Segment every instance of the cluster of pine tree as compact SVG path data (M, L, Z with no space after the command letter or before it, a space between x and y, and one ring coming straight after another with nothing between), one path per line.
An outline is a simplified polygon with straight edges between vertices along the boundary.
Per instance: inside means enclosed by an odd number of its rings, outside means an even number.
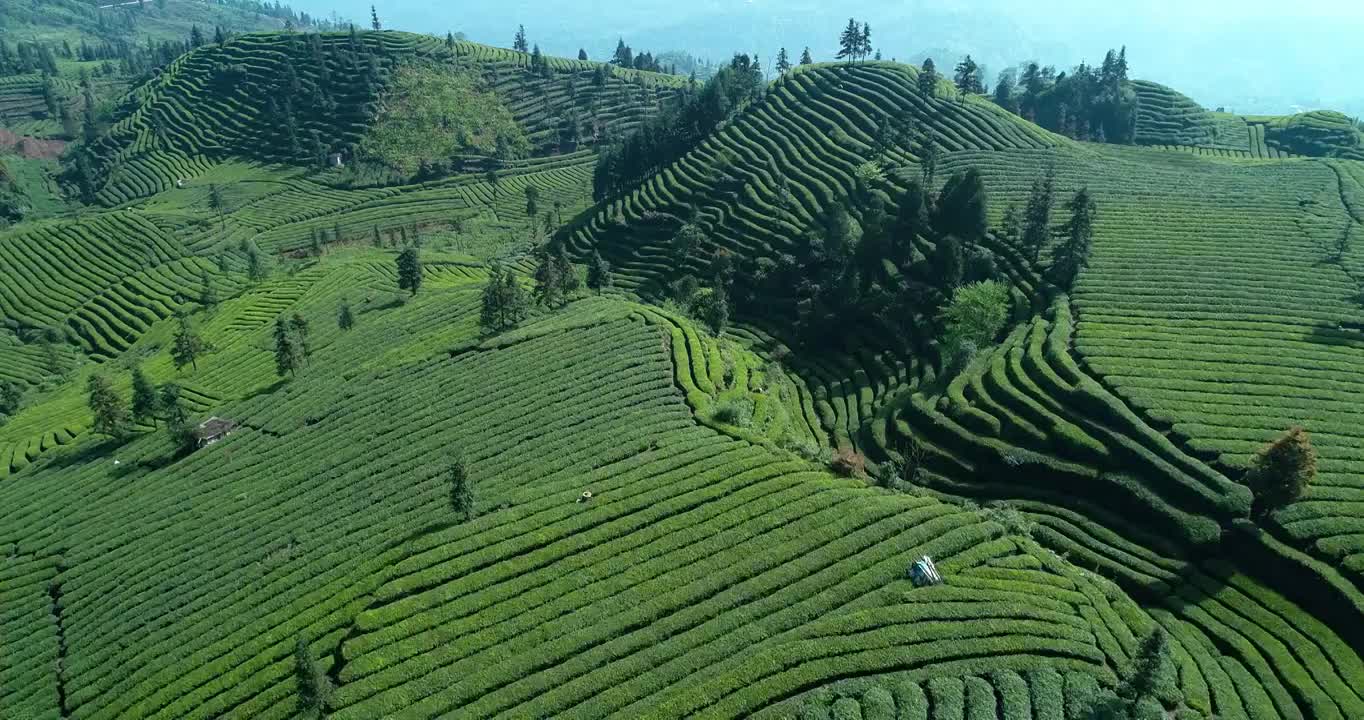
M689 89L682 94L679 101L665 108L622 141L605 148L600 152L593 179L594 199L598 201L616 194L642 180L688 151L737 110L761 97L765 85L762 72L756 60L745 54L738 54L698 90Z
M282 71L266 101L265 114L268 126L277 134L276 144L291 157L307 160L323 168L331 152L353 152L353 148L337 147L330 138L324 138L315 128L304 132L301 125L311 118L333 118L340 107L335 95L331 64L345 69L338 81L357 84L364 97L373 97L382 81L382 69L387 65L380 45L364 42L353 25L346 43L324 43L318 33L291 36L291 61L284 63ZM217 82L228 88L245 75L245 69L232 66L215 67Z
M15 180L7 168L2 159L0 159L0 230L11 224L20 222L30 209L30 201L23 189Z
M1032 62L1023 65L1021 70L1006 70L1000 74L993 93L993 100L1001 106L1052 131L1083 141L1130 143L1134 141L1136 120L1136 98L1128 80L1128 64L1124 47L1119 51L1109 50L1099 68L1082 63L1068 73Z
M12 47L4 38L0 36L0 76L22 75L37 72L52 75L57 73L57 58L59 53L64 58L74 57L64 53L61 45L54 51L54 43L28 42L20 41ZM62 41L66 52L72 52L68 42Z
M837 343L847 328L861 324L887 329L907 342L942 329L933 326L960 286L1002 279L986 238L988 197L982 176L975 168L953 174L935 195L936 143L926 135L910 141L915 129L881 118L876 143L880 153L903 142L914 142L921 160L921 179L912 180L895 199L894 213L887 209L894 187L886 181L878 160L866 162L856 173L856 191L830 206L816 224L806 229L788 253L747 259L735 272L728 256L717 256L712 269L711 287L732 298L740 309L789 322L803 341L820 344ZM1066 205L1070 218L1059 230L1052 223L1054 181L1050 174L1036 181L1023 217L1012 206L1005 214L1004 227L998 234L1042 270L1057 290L1068 290L1088 261L1097 207L1087 189L1080 189ZM673 249L678 267L699 248L713 247L696 224L688 220L674 236ZM790 197L780 173L772 172L778 179L778 212L789 219ZM1050 262L1040 262L1043 251L1050 251Z
M621 38L610 62L614 66L652 72L665 73L675 73L675 67L665 66L650 52L642 52L636 55L632 48L624 43L623 38Z
M872 54L873 48L871 42L871 29L869 23L858 23L854 18L850 18L847 25L840 35L839 40L840 49L836 57L851 63L855 61L863 61Z

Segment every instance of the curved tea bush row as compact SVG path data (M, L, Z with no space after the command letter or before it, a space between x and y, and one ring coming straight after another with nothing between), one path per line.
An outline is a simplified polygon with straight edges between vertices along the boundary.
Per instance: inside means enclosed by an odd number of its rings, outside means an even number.
M1136 143L1226 157L1285 158L1297 156L1350 158L1364 161L1364 135L1347 116L1335 111L1315 111L1288 116L1270 117L1256 116L1246 117L1220 112L1209 112L1188 97L1168 87L1148 81L1132 81L1137 100Z
M0 712L6 716L53 720L63 716L59 701L59 633L50 587L56 581L62 558L56 556L37 557L20 553L16 546L0 543L5 558L0 564Z
M330 244L339 228L344 241L369 244L376 227L386 243L400 227L406 231L417 225L426 230L454 227L490 212L493 222L517 239L527 237L530 220L526 215L525 187L531 183L540 190L539 213L534 221L537 229L542 228L544 212L554 212L556 202L560 203L559 215L570 216L590 203L591 155L579 154L568 164L541 170L528 165L529 172L500 175L496 187L482 178L465 175L456 181L408 186L380 191L323 191L335 194L335 204L315 203L310 192L288 193L247 207L231 216L227 238L253 238L263 249L285 252L309 248L313 232L325 233Z
M1140 639L1158 625L1171 632L1176 685L1159 685L1157 695L1166 709L1180 708L1181 717L1241 717L1248 704L1281 682L1273 671L1254 677L1244 667L1259 666L1264 657L1257 648L1244 655L1225 650L1229 638L1257 637L1249 625L1243 628L1247 635L1225 634L1226 627L1199 624L1200 613L1218 611L1210 599L1200 602L1198 612L1178 602L1168 603L1173 610L1141 608L1109 582L1081 568L1091 567L1092 552L1104 552L1130 563L1148 558L1166 568L1172 580L1191 571L1187 563L1157 556L1074 514L1040 503L1021 503L1033 525L1024 528L1049 550L1019 538L1016 552L991 553L984 563L967 568L951 567L945 587L915 590L902 596L910 604L896 612L954 613L970 607L990 608L1005 600L1023 623L1053 616L1085 629L1102 658L1103 667L1032 660L1020 657L977 659L854 678L822 686L760 711L758 718L839 717L855 708L865 717L1084 718L1101 686L1113 687L1108 670L1123 668L1134 656ZM1237 589L1257 593L1238 596L1248 616L1258 618L1260 630L1278 634L1312 664L1330 655L1327 665L1310 666L1318 678L1336 678L1328 693L1310 682L1294 687L1295 704L1283 706L1282 717L1299 716L1310 706L1322 715L1347 716L1358 706L1358 697L1340 681L1359 671L1359 659L1326 629L1309 622L1318 644L1298 636L1284 618L1305 617L1244 577L1229 578ZM1244 699L1228 681L1223 667L1238 667L1250 681ZM1169 597L1170 589L1162 588L1157 595L1143 592L1142 597ZM1055 553L1071 558L1076 567L1060 561ZM1174 618L1175 613L1195 618L1186 622Z
M859 66L821 65L802 68L773 85L763 100L746 109L728 125L628 195L609 202L566 233L572 250L584 257L595 248L611 261L624 287L636 288L650 281L667 280L680 270L702 271L715 251L721 248L745 257L770 256L788 250L794 239L833 203L853 191L853 172L870 154L878 122L911 115L945 150L1016 147L1041 148L1062 142L1061 138L1019 121L988 102L969 99L965 102L920 96L916 83L917 70L903 65L873 63ZM689 208L694 207L710 243L696 249L683 268L672 267L666 244ZM789 212L777 208L777 189L784 179L794 200ZM900 165L918 162L903 146L892 150L887 161ZM723 156L733 160L722 181L714 164ZM887 178L889 194L904 181L892 173Z
M1332 545L1327 538L1350 535L1364 507L1357 504L1364 459L1364 418L1350 399L1361 390L1356 369L1364 358L1348 324L1358 316L1355 281L1330 262L1335 242L1354 222L1342 199L1341 179L1321 162L1237 165L1210 163L1187 179L1152 177L1139 203L1097 192L1102 212L1093 258L1074 294L1078 315L1076 348L1089 366L1105 383L1156 421L1168 425L1205 459L1216 461L1235 478L1263 442L1295 424L1312 432L1322 459L1321 473L1302 501L1280 516L1290 534L1351 567L1359 567L1352 544Z
M181 245L132 213L116 213L78 222L55 222L24 226L0 235L0 270L7 279L0 291L0 316L30 327L62 327L70 313L131 273L181 258L186 253Z
M1331 169L1319 161L1240 162L1130 149L1095 147L1088 153L1039 157L1032 152L965 153L948 157L944 167L979 166L998 204L1024 202L1026 184L1040 165L1055 165L1059 193L1088 185L1100 206L1093 257L1074 294L1078 317L1075 346L1089 369L1117 394L1161 426L1171 426L1186 446L1236 479L1253 451L1285 428L1299 423L1315 433L1323 470L1305 499L1282 517L1300 522L1289 532L1307 542L1350 534L1357 500L1360 422L1348 400L1357 383L1358 350L1348 325L1357 314L1355 282L1330 261L1336 240L1353 221L1342 201L1341 182ZM1328 557L1348 558L1355 553L1348 545L1331 546Z
M1214 116L1190 98L1164 85L1144 80L1135 80L1130 83L1137 99L1136 114L1135 142L1145 145L1171 145L1206 146L1217 145L1219 140L1227 141L1233 138L1222 137L1221 126L1215 122ZM1243 128L1239 139L1241 148L1246 146L1247 133Z
M1104 525L1042 503L1020 503L1019 507L1034 524L1031 534L1045 545L1065 555L1078 565L1112 577L1135 596L1172 638L1186 703L1204 715L1239 716L1246 712L1272 712L1281 717L1352 717L1361 711L1358 682L1364 666L1346 641L1320 619L1279 593L1290 592L1283 575L1268 571L1262 582L1219 560L1205 561L1153 552L1114 533ZM1248 561L1262 559L1251 553L1238 557ZM1111 524L1102 511L1089 514Z
M127 348L151 323L171 315L179 305L198 300L205 274L211 275L220 293L231 293L241 282L206 261L187 257L182 245L133 212L102 214L87 220L55 222L25 227L0 236L0 270L7 279L0 291L0 318L34 329L51 328L94 355L111 356Z
M676 382L699 421L732 436L771 448L775 445L789 449L823 447L822 434L817 423L810 423L808 392L795 376L787 374L781 366L735 342L713 338L689 322L681 320L670 312L647 306L638 306L639 315L665 333L674 365Z
M1008 492L995 477L1008 477L1024 497L1041 497L1063 506L1075 501L1143 513L1143 525L1157 524L1163 531L1196 543L1214 543L1220 536L1220 522L1249 513L1250 493L1176 448L1082 371L1068 355L1073 324L1064 298L1054 305L1052 322L1039 318L1016 329L1003 344L982 354L942 391L912 395L902 405L902 415L887 427L887 452L898 458L910 442L902 432L931 443L951 487L969 487L973 482L987 481L982 493Z
M1271 119L1265 125L1265 140L1270 146L1299 154L1320 157L1338 157L1364 161L1364 134L1350 118L1339 112L1319 110Z
M293 638L303 632L324 664L341 647L336 715L351 717L454 708L483 716L593 712L610 708L673 707L669 697L729 707L767 705L782 692L757 683L736 696L719 687L731 658L750 655L752 672L795 648L828 644L819 633L871 622L852 644L872 664L956 664L980 652L1004 652L1033 664L1054 656L1059 641L1089 668L1103 657L1077 619L1012 609L1003 596L975 611L945 614L950 604L924 596L927 625L897 611L909 559L931 552L952 577L1012 552L998 525L932 500L893 496L829 478L796 459L696 426L678 386L678 367L656 317L646 324L638 306L604 298L582 301L506 335L479 342L471 325L443 351L405 364L374 357L442 316L472 316L477 288L457 291L459 305L436 293L360 323L350 334L320 333L314 363L283 387L214 411L243 423L226 441L166 466L143 465L167 452L159 435L140 438L118 451L128 469L112 485L104 459L36 466L0 489L0 541L65 549L62 582L67 703L74 716L284 717L294 713ZM458 524L446 508L445 451L462 448L475 479L477 519ZM304 311L354 284L367 265L355 261L317 279L296 305ZM756 367L716 349L736 388L754 381ZM932 625L965 638L956 649L915 640ZM703 341L700 376L727 382ZM833 657L808 670L834 679L851 671ZM990 575L964 591L976 600L1004 578ZM673 329L688 343L688 324L669 320ZM575 502L584 488L594 491L592 503ZM204 324L211 336L229 317Z
M782 632L899 578L903 585L905 552L920 546L943 556L990 538L992 528L931 502L872 495L830 481L791 476L801 465L755 465L733 452L710 456L715 479L659 483L643 497L614 499L618 491L602 492L602 503L583 520L618 518L565 536L522 558L518 566L537 568L530 578L497 561L498 553L525 553L512 543L494 555L443 544L413 569L395 568L401 576L425 565L432 569L417 583L403 579L391 590L380 590L378 607L357 619L363 634L344 645L347 662L339 695L339 717L372 717L397 710L423 715L455 709L480 716L570 715L597 716L617 710L629 715L649 707L654 714L686 712L652 695L663 691L699 698L684 689L689 683L727 676L715 667L757 638ZM529 595L516 590L521 584L541 589ZM387 629L412 626L399 635ZM508 658L494 665L483 658ZM446 614L444 625L429 626Z
M212 162L202 155L190 156L178 149L151 149L127 162L114 166L106 182L96 195L96 199L105 205L114 206L171 189L181 182L203 175L212 167Z

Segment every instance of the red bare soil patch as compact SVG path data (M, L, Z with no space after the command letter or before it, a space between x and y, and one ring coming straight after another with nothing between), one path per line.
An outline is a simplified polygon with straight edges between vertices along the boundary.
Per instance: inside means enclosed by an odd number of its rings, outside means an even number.
M36 158L55 159L61 155L65 148L67 143L60 140L44 140L27 136L18 135L8 130L0 128L0 151L13 151L25 158Z

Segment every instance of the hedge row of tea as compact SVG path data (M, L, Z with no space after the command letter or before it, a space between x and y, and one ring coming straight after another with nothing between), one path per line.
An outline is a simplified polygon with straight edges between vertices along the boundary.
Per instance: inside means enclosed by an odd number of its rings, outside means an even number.
M5 559L0 566L0 711L4 716L52 720L62 717L57 677L54 671L60 660L60 631L52 585L60 569L60 556L36 556L24 553L6 540L0 547Z

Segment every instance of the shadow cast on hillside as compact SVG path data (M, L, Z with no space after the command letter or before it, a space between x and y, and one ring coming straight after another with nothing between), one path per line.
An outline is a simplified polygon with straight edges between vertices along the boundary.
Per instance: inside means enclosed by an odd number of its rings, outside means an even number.
M1316 326L1303 335L1303 339L1314 344L1335 347L1344 347L1354 349L1364 349L1364 323L1344 322L1333 326Z

